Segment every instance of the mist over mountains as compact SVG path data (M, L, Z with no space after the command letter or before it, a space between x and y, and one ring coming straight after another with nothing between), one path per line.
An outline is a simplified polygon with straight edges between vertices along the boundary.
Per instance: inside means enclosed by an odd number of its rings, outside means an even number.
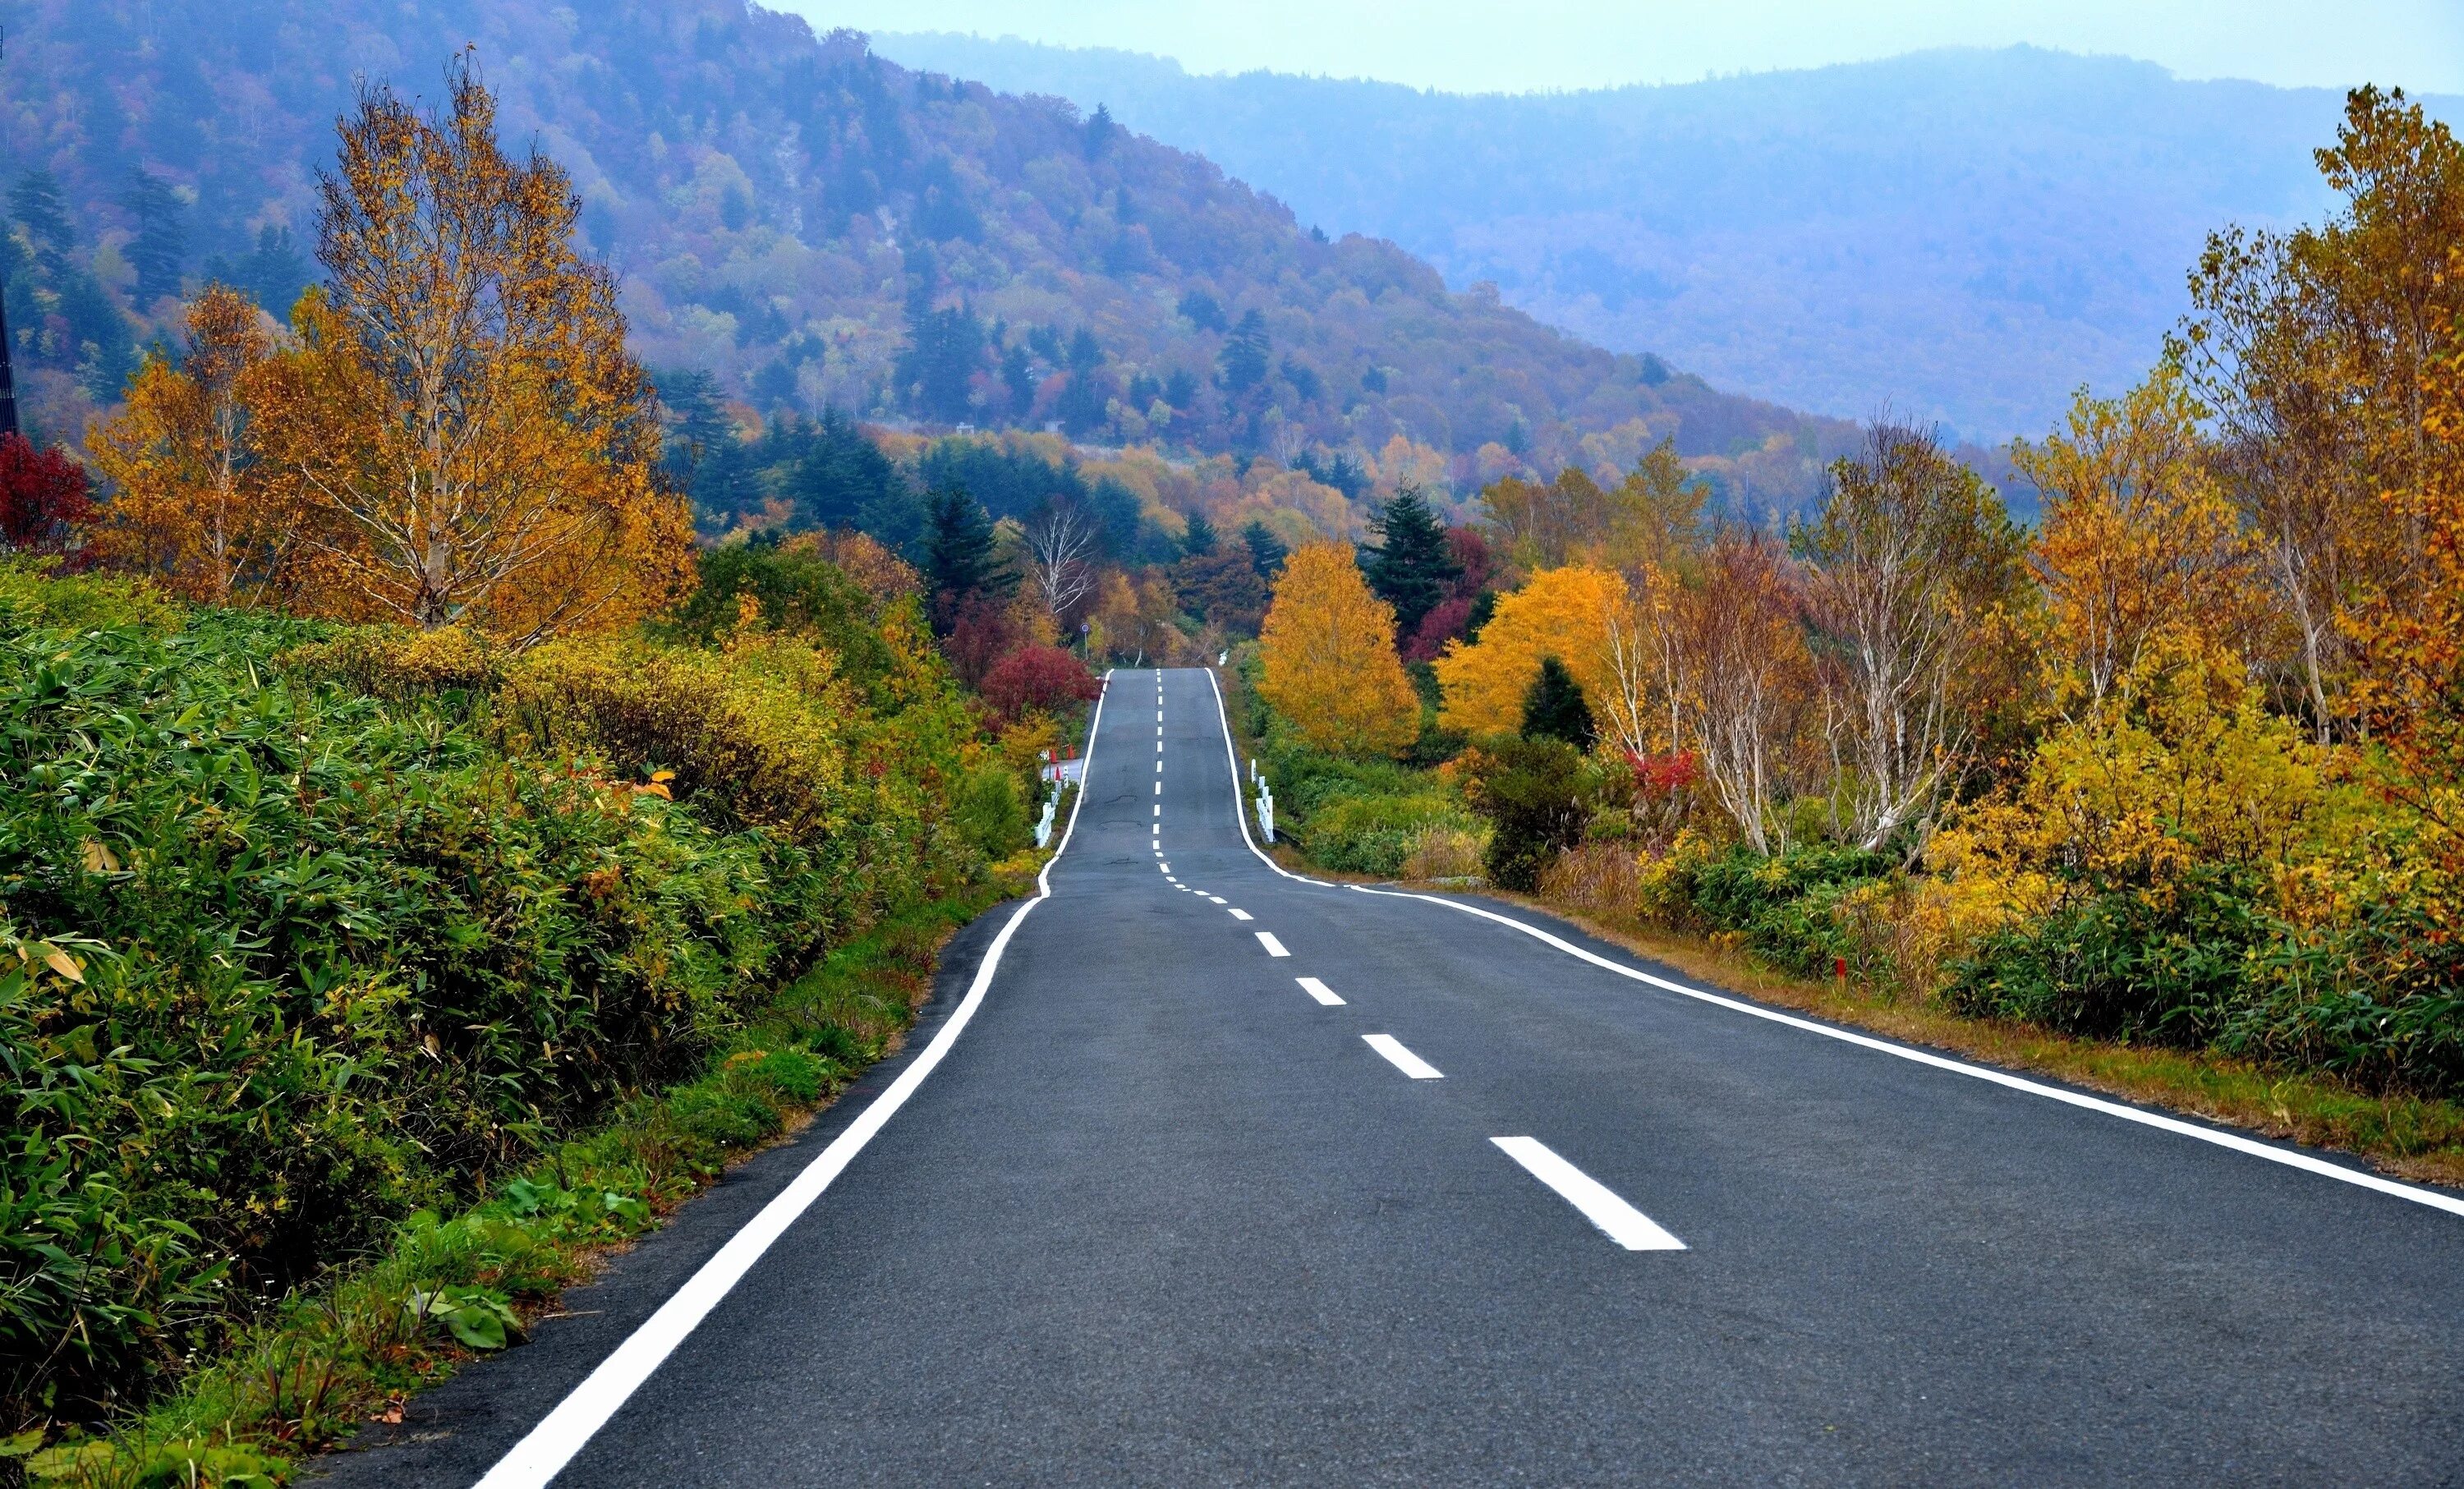
M1432 263L1457 287L1492 281L1506 302L1617 351L1652 352L1724 387L1837 417L1863 418L1886 405L1984 442L2042 433L2081 382L2110 391L2143 374L2185 304L2184 278L2208 230L2226 221L2279 226L2316 215L2326 200L2310 153L2334 134L2340 93L2177 79L2155 64L2027 49L1926 52L1872 63L1557 95L1456 96L1376 82L1266 74L1194 76L1156 56L939 34L878 34L876 49L907 64L1108 108L1128 126L1207 156L1327 230L1385 236ZM2458 99L2432 99L2431 113L2456 118Z
M244 284L278 314L313 272L315 174L333 153L333 124L364 79L434 100L447 59L467 45L501 101L499 130L514 149L534 143L569 171L588 243L619 271L636 350L656 368L708 371L724 396L760 415L842 413L923 428L1053 428L1088 445L1135 445L1439 483L1463 493L1505 472L1622 468L1668 437L1736 511L1795 510L1815 495L1824 463L1855 441L1849 425L1729 393L1658 356L1613 352L1536 321L1485 286L1457 286L1392 242L1314 227L1199 155L1142 137L1097 111L903 67L869 52L865 38L732 0L624 1L580 10L535 0L261 0L231 6L148 0L12 0L0 84L0 155L9 190L0 268L30 414L68 438L116 396L140 345L173 332L181 296L212 275Z

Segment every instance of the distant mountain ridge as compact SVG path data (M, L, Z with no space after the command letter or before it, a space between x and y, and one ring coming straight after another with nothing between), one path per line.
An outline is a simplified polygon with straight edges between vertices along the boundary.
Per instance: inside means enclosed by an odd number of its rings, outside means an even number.
M884 61L849 32L817 37L803 21L728 0L627 0L579 10L538 0L263 0L232 6L165 0L17 0L0 79L0 158L17 187L57 178L56 208L33 189L0 243L0 268L36 419L69 432L113 389L131 342L167 331L178 304L163 288L216 270L282 297L301 280L317 167L331 158L333 121L363 77L433 99L446 57L468 43L502 103L500 129L511 142L533 140L572 173L586 234L621 273L638 350L655 365L714 372L721 393L754 405L920 425L1058 427L1082 440L1304 461L1340 454L1470 488L1507 471L1626 464L1668 435L1739 511L1801 507L1854 429L1720 391L1649 355L1614 355L1533 320L1483 288L1450 293L1435 270L1383 240L1312 232L1278 201L1227 179L1216 164L1058 100L1023 99Z
M2342 95L2241 82L2183 82L2154 64L2026 49L1926 52L1876 62L1656 86L1529 96L1456 96L1382 83L1266 74L1195 76L1157 56L945 35L881 33L876 48L905 63L1108 108L1126 124L1206 156L1328 230L1385 236L1433 263L1456 286L1493 281L1505 301L1612 349L1653 352L1723 386L1839 417L1863 418L1886 404L1986 442L2042 433L2080 382L2107 388L2142 374L2186 302L2182 282L2206 231L2229 220L2279 225L2315 214L2325 200L2310 152L2332 138ZM2444 118L2464 118L2464 99L2428 99Z

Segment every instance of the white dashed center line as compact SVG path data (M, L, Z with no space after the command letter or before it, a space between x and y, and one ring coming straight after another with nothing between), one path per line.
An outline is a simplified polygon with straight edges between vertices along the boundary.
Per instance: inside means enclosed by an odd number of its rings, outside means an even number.
M1295 978L1299 986L1317 1002L1324 1006L1344 1006L1344 999L1337 996L1319 978L1309 976Z
M1232 917L1239 921L1246 922L1254 919L1249 913L1243 909L1236 908L1230 908L1229 912Z
M1587 1175L1535 1139L1528 1136L1492 1137L1493 1144L1574 1207L1618 1245L1631 1251L1682 1251L1687 1249L1682 1241L1595 1180Z
M1158 863L1158 868L1168 876L1173 872L1168 863Z
M1220 905L1224 905L1227 903L1223 898L1210 895L1206 896L1214 903Z
M1415 1080L1441 1079L1441 1072L1419 1058L1391 1036L1383 1034L1363 1035L1365 1042L1408 1077Z
M1266 931L1257 931L1257 938L1269 955L1275 957L1285 957L1290 954L1275 935Z

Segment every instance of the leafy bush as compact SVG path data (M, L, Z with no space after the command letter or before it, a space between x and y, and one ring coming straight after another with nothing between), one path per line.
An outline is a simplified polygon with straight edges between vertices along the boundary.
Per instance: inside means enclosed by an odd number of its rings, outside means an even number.
M895 626L884 626L886 712L848 695L826 650L777 637L717 652L634 643L543 648L505 664L502 688L445 638L391 643L265 617L201 611L173 625L123 590L0 569L0 1407L18 1416L75 1417L145 1394L237 1318L384 1236L407 1214L475 1194L579 1126L700 1066L759 996L831 942L977 872L980 862L938 804L968 768L964 706ZM644 772L673 770L678 800Z
M1390 762L1346 758L1316 751L1278 728L1267 760L1267 776L1276 799L1279 830L1313 863L1336 871L1384 876L1402 875L1417 852L1465 835L1477 836L1478 823L1455 793L1436 776Z
M1014 724L1031 712L1053 713L1093 700L1102 692L1101 685L1082 661L1069 652L1054 646L1025 645L996 662L983 680L981 694L1004 724Z
M1527 892L1537 888L1541 871L1556 854L1581 842L1589 817L1583 757L1570 745L1559 739L1503 736L1479 745L1463 758L1465 798L1492 828L1485 862L1490 882L1502 887Z

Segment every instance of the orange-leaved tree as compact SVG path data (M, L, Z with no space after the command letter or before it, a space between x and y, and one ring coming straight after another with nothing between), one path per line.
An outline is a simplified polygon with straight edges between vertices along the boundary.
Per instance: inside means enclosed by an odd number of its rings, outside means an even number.
M1618 711L1607 706L1620 695L1614 662L1613 630L1629 607L1625 582L1617 572L1580 564L1540 570L1522 588L1502 597L1475 644L1451 643L1433 665L1442 691L1441 724L1471 733L1513 732L1519 725L1525 698L1547 657L1555 656L1581 687L1596 717ZM1611 730L1622 739L1625 730L1613 722Z
M1262 631L1260 693L1316 749L1352 755L1395 755L1418 737L1420 705L1395 651L1394 609L1371 593L1349 545L1317 541L1292 552L1278 581Z
M449 73L451 106L444 118L424 116L384 87L367 91L341 124L339 172L320 176L319 256L329 280L295 312L296 345L275 361L253 404L257 447L319 517L303 535L331 579L301 597L305 608L351 618L392 619L426 626L472 624L519 646L553 632L615 626L656 609L681 589L691 566L689 505L660 481L653 392L627 350L612 274L578 254L572 240L580 205L562 169L544 157L509 161L495 140L495 101L465 56Z
M116 492L97 544L107 560L147 575L183 598L205 603L293 602L306 587L306 537L313 518L298 500L298 491L260 457L250 404L261 394L275 349L260 312L245 296L213 283L187 307L185 355L177 364L150 355L129 385L124 411L92 431L89 453Z

